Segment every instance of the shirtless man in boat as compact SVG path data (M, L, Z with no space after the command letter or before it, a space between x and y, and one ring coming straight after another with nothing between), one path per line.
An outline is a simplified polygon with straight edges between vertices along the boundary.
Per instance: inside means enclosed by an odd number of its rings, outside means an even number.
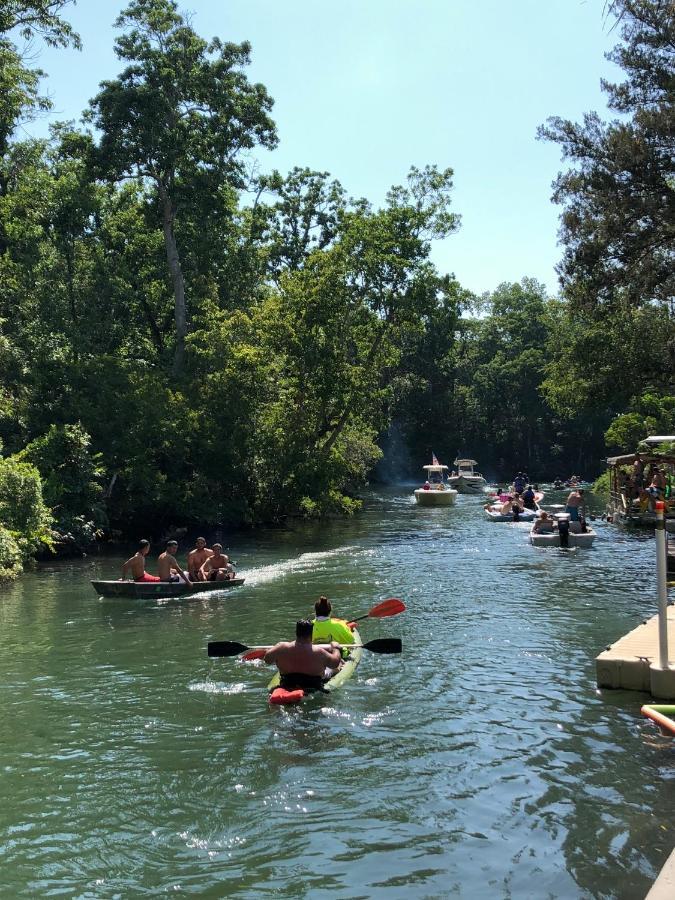
M212 555L207 558L200 568L200 580L205 581L221 581L233 579L236 575L228 556L222 553L222 545L216 542L213 546Z
M161 580L158 576L151 575L145 572L145 558L148 554L150 549L150 542L143 538L139 543L139 547L136 553L122 565L122 575L120 581L125 580L127 572L129 569L135 582L157 582Z
M342 659L339 645L333 640L329 646L314 645L312 641L313 631L313 623L308 620L299 620L296 624L296 640L289 642L280 642L268 650L264 657L265 664L276 664L280 674L280 686L287 690L296 690L313 691L320 690L325 679L326 669L335 670L339 668Z
M158 558L158 568L159 580L166 582L178 582L182 580L188 585L190 585L190 581L187 573L182 570L174 556L178 547L177 541L169 541L165 550Z
M206 540L202 537L197 537L195 544L195 548L188 553L188 570L189 576L192 581L201 581L205 580L201 572L202 567L209 557L213 555L214 551L206 546Z

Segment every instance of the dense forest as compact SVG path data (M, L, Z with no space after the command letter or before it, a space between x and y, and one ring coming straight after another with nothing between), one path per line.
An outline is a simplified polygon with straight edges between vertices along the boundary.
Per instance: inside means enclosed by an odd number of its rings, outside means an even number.
M630 449L646 434L675 430L675 12L671 0L616 0L603 10L618 39L611 57L626 75L620 83L603 85L614 120L589 113L581 124L553 117L540 128L540 138L560 144L565 168L554 181L552 200L561 206L560 292L554 297L528 275L477 297L430 262L431 241L453 238L463 212L452 208L453 170L431 164L402 173L379 209L324 173L299 166L288 173L252 172L246 160L256 147L273 148L278 142L271 95L245 75L252 47L200 36L172 0L132 0L117 21L118 78L99 84L79 127L70 121L53 125L48 140L22 140L21 124L49 108L43 77L26 48L38 39L62 47L80 43L67 21L68 0L11 0L0 5L0 574L15 575L38 549L69 541L82 548L98 536L156 534L170 525L242 525L355 510L359 488L370 478L410 476L434 451L447 463L459 452L476 456L486 474L505 479L520 467L541 479L572 472L598 475L607 450Z

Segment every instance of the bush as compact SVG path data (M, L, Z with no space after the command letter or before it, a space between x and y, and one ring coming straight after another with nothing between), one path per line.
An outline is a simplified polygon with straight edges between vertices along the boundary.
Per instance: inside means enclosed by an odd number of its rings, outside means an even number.
M72 425L52 425L46 434L30 443L15 458L34 464L42 477L44 500L52 509L56 522L56 528L67 540L81 546L86 546L93 542L107 523L103 500L103 490L99 481L102 476L99 455L91 452L89 435L80 424Z
M28 561L41 546L52 547L51 523L52 519L43 499L41 482L39 473L34 466L14 458L0 459L0 527L9 533L20 553L22 561ZM8 544L7 554L12 569L13 548Z
M4 527L0 525L0 582L10 580L16 577L22 572L22 553L17 543L11 533Z

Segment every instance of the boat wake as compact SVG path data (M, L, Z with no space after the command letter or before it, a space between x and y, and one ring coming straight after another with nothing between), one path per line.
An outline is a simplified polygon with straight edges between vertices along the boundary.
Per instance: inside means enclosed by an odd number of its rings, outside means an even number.
M320 568L322 563L329 562L333 559L342 560L345 554L349 554L350 558L370 552L355 545L347 545L327 551L303 553L295 558L253 568L239 573L245 576L247 586L260 585L283 577L287 575L301 573L305 571L315 571Z

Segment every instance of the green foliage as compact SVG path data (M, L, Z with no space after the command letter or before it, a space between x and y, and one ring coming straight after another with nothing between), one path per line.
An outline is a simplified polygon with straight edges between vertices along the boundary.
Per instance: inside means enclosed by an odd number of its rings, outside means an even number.
M49 512L43 500L40 476L36 468L28 463L14 458L0 459L0 523L10 534L20 551L22 560L26 561L42 546L51 546L52 542L50 526L52 520Z
M35 36L40 36L47 43L53 46L66 46L71 45L80 48L80 39L69 24L61 18L60 11L75 0L4 0L0 7L0 34L6 34L15 28L24 40L29 40Z
M11 580L19 575L23 571L22 560L22 553L15 539L10 531L2 525L0 525L0 582Z
M610 56L626 73L626 80L618 84L603 83L610 107L622 117L605 124L596 113L587 114L582 125L554 117L540 132L542 137L559 143L572 168L560 175L554 186L554 200L564 205L561 235L566 250L560 270L569 300L578 307L626 302L635 307L657 302L670 305L675 289L675 277L672 264L674 245L672 209L675 202L675 158L672 151L673 65L675 50L675 5L661 0L616 0L612 5L623 41Z
M641 440L651 435L675 433L675 396L662 396L652 393L646 393L630 402L630 411L615 417L604 435L609 449L630 451L638 446Z
M80 424L58 426L53 424L46 434L30 443L15 458L32 463L40 473L43 481L42 488L44 501L52 510L59 532L71 535L78 545L87 546L107 523L107 519L103 503L103 491L100 481L103 475L103 470L100 464L101 454L92 453L90 437Z

